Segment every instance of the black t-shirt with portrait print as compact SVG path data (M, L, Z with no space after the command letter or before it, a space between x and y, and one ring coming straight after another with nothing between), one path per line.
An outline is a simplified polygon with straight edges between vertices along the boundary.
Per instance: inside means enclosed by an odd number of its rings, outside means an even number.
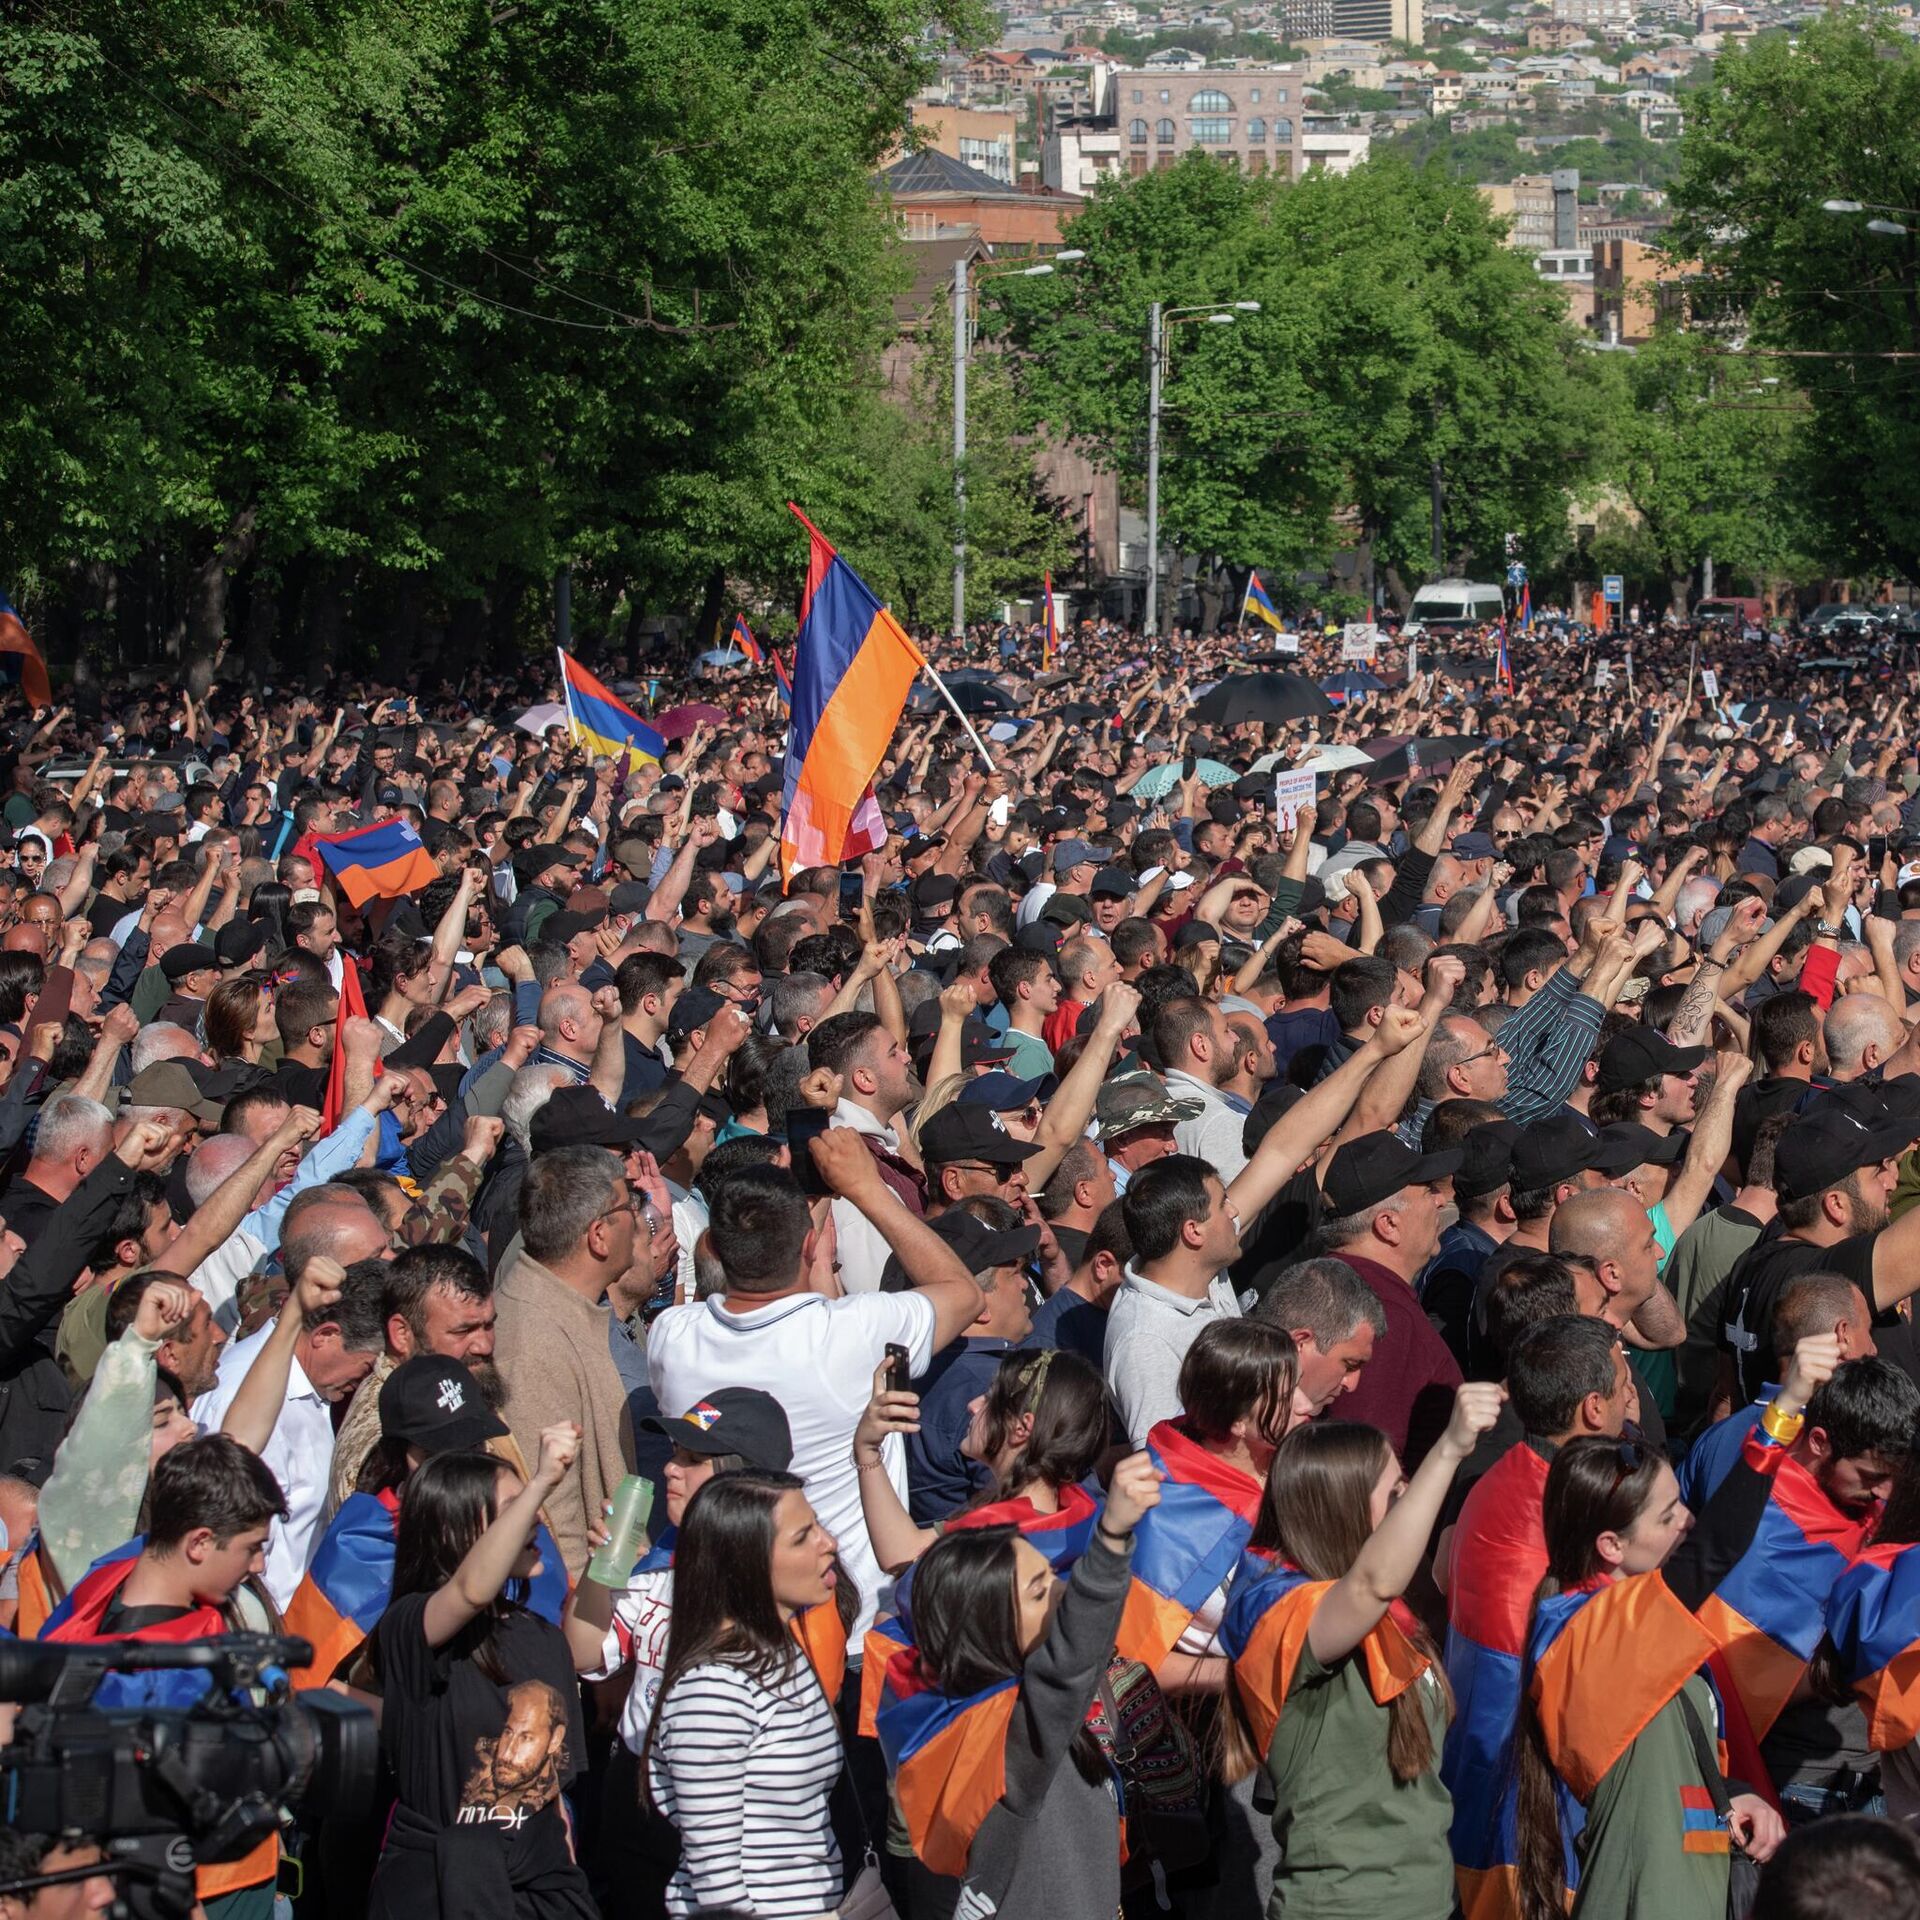
M410 1594L391 1602L378 1628L378 1664L383 1699L381 1737L401 1808L444 1832L443 1847L455 1848L469 1833L476 1847L499 1847L515 1890L541 1884L547 1895L539 1910L553 1912L552 1893L567 1907L568 1879L578 1877L578 1911L592 1914L584 1876L573 1863L560 1796L585 1765L584 1729L574 1665L562 1632L530 1612L515 1607L496 1623L492 1646L503 1681L493 1680L462 1647L465 1636L445 1647L430 1647L424 1631L425 1594ZM373 1912L400 1912L399 1888L380 1884L390 1865L410 1877L391 1851L375 1881Z

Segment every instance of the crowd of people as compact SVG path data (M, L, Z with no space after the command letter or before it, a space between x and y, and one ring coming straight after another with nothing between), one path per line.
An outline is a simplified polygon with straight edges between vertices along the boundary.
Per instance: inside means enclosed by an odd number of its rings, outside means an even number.
M692 684L662 661L599 663L656 716L693 694L658 760L595 756L562 725L514 724L553 676L100 692L0 721L0 1622L55 1643L288 1630L313 1646L296 1686L345 1693L377 1714L382 1775L372 1820L310 1818L196 1878L209 1917L422 1920L879 1920L1256 1920L1705 1920L1920 1913L1920 972L1920 680L1896 663L1811 667L1790 643L1673 631L1510 643L1511 691L1486 639L1376 661L1383 685L1319 699L1336 637L1254 665L1245 635L1156 639L1091 625L932 652L976 689L977 731L923 687L874 778L886 842L840 865L782 871L783 696L758 666ZM54 1920L110 1905L117 1868L95 1834L0 1833L0 1914ZM348 884L331 837L386 822L420 847L396 884ZM1207 701L1227 674L1297 672L1294 719ZM125 1672L102 1702L155 1700L162 1677Z

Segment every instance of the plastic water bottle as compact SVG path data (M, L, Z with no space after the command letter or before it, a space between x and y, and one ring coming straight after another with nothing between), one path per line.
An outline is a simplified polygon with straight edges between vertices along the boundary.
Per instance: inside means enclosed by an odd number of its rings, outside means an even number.
M608 1524L610 1539L589 1558L587 1577L610 1589L625 1588L646 1538L653 1494L652 1482L637 1475L627 1475L620 1481L612 1500Z

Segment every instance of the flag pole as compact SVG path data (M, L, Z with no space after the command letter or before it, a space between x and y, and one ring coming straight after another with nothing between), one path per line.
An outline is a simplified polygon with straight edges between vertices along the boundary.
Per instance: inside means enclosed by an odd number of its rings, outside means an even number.
M570 734L575 745L579 745L579 728L571 696L571 689L566 670L566 650L556 647L559 666L561 688L567 713Z
M1683 713L1691 707L1693 696L1698 649L1698 633L1696 628L1690 649L1689 668L1685 702L1683 708Z

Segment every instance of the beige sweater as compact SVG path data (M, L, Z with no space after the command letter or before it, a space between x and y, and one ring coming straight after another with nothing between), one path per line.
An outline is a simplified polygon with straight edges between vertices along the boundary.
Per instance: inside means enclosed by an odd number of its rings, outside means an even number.
M571 1577L577 1578L591 1554L586 1533L590 1516L599 1516L623 1476L634 1470L635 1454L626 1394L609 1346L609 1307L588 1300L522 1251L503 1268L496 1286L496 1362L509 1390L503 1413L526 1461L537 1464L542 1429L565 1420L577 1421L583 1431L578 1467L550 1494L543 1510Z

